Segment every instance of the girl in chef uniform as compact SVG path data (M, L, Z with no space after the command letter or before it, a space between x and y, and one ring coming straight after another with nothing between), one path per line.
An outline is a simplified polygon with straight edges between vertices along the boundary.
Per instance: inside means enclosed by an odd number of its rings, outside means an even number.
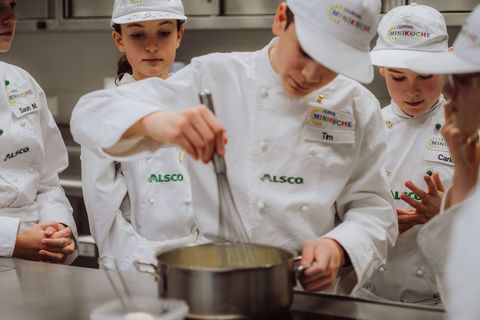
M411 58L431 53L442 53L448 51L448 36L445 22L441 13L431 7L414 4L394 8L383 17L378 28L379 39L371 54L373 64L380 66L380 73L385 79L392 101L382 112L387 133L387 151L385 167L386 174L390 180L391 194L395 201L400 233L397 244L389 254L387 263L381 266L358 295L375 296L396 301L435 304L439 302L439 294L435 282L435 276L417 247L416 240L418 232L424 223L438 214L444 186L450 186L453 173L453 163L446 143L440 132L444 122L444 108L445 100L441 93L444 85L444 76L413 72L407 68L406 61Z
M155 262L155 251L195 242L197 238L197 232L193 219L189 178L184 164L185 155L179 148L169 147L158 150L148 158L129 163L115 162L98 150L89 149L82 146L82 177L84 198L88 214L91 232L99 249L100 256L114 258L121 270L134 271L134 260ZM112 36L116 46L123 55L118 63L117 85L123 85L150 77L168 78L173 63L184 32L183 24L186 19L181 1L177 0L166 1L146 0L139 2L124 0L117 0L114 4L112 20L113 28ZM106 264L114 259L102 259ZM102 119L107 126L110 119Z
M449 315L448 319L462 320L480 319L480 305L478 301L478 289L480 285L480 275L477 268L480 263L480 250L478 250L480 221L479 209L480 203L480 145L479 140L480 120L480 6L479 4L467 19L453 45L453 51L437 56L428 56L409 61L411 68L420 72L448 74L449 81L445 88L450 100L445 107L445 124L441 131L448 143L456 166L452 186L444 196L441 213L427 224L421 231L418 238L419 246L436 272L439 286L444 304Z
M60 133L50 112L48 111L45 94L36 81L23 69L0 61L0 83L2 87L0 109L0 257L12 257L61 263L71 263L77 254L75 241L76 229L71 207L59 182L58 173L68 166L67 152ZM16 19L14 10L15 0L0 0L0 52L6 52L10 50L15 31Z

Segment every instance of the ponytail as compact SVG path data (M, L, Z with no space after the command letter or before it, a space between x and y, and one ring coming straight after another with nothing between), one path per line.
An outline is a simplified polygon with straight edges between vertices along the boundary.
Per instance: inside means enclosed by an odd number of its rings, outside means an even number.
M117 74L115 79L115 83L117 86L125 74L133 74L133 71L131 66L125 54L123 54L120 58L117 63ZM120 34L121 34L121 26L118 24L113 24L113 29Z

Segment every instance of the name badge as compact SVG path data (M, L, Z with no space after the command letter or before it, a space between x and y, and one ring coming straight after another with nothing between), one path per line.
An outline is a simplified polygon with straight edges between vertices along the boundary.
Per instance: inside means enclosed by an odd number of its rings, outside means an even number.
M424 159L426 161L440 163L445 165L454 166L454 163L452 158L449 152L436 151L432 151L428 150L425 152Z
M7 90L7 96L10 107L12 111L15 115L18 118L36 111L40 110L40 105L36 102L34 90L30 86L27 85L23 86L17 87Z
M307 124L304 129L303 133L306 140L316 141L328 143L354 143L354 134L355 124L353 116L350 114L342 112L335 112L324 107L317 103L311 103L307 116Z

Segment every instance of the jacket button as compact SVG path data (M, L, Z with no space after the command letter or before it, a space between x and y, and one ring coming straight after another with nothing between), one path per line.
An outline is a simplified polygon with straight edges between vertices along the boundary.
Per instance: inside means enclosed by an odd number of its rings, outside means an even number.
M260 144L259 144L262 151L266 151L268 147L268 145L265 141L261 141Z
M21 121L20 124L21 127L25 127L26 126L26 122L25 121Z
M35 171L35 169L33 168L29 168L29 172L33 174Z
M316 151L314 147L310 147L308 150L308 153L311 155L315 155L316 153Z
M265 202L260 200L260 201L257 202L257 207L260 212L265 212L266 210L266 206Z
M260 93L260 94L262 98L266 98L268 95L268 90L265 88L261 90Z
M300 208L301 212L306 213L308 212L310 208L309 207L308 205L304 205Z
M423 270L419 269L420 270L417 270L416 274L418 277L422 277L424 274Z
M154 198L150 198L148 201L149 204L152 205L155 203L155 199Z
M382 266L377 270L382 273L386 271L386 270L384 266Z

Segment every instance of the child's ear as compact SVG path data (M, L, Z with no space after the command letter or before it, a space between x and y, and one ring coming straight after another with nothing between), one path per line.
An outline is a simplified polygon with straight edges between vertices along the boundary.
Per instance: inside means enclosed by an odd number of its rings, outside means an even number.
M125 48L123 44L123 39L121 34L116 31L112 31L112 37L115 44L117 48L121 53L125 53Z
M379 67L379 72L382 77L385 77L385 68L383 67Z
M287 23L287 7L286 3L281 3L277 9L272 27L272 31L275 36L279 36L284 33Z

